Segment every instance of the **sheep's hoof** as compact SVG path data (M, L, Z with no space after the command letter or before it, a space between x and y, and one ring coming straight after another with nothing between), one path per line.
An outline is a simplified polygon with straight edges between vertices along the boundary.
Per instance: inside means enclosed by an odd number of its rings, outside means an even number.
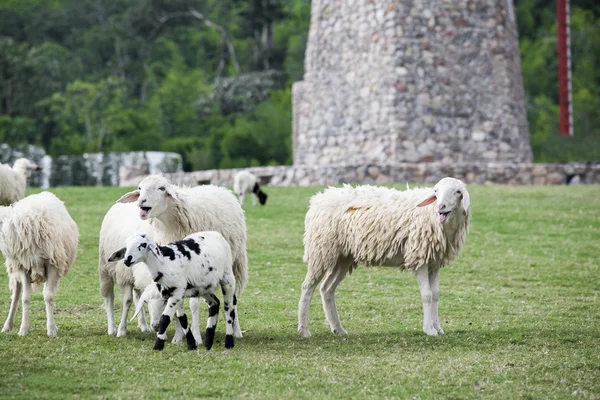
M19 336L24 336L28 334L28 329L25 329L21 328L18 333Z
M140 330L145 333L149 332L153 332L153 329L149 328L151 327L145 326L139 326Z
M340 327L338 328L332 329L332 333L339 335L346 335L348 334L346 330L344 328Z
M4 325L4 327L3 327L1 332L8 332L12 330L12 326L10 325Z
M116 337L125 337L126 335L126 331L123 331L119 330L116 335Z
M47 333L49 337L55 337L57 336L58 328L55 326L51 327L50 326L47 330Z
M436 336L438 335L438 331L432 327L425 328L424 326L423 331L424 333L429 336Z
M312 337L311 336L311 334L308 329L299 329L298 331L300 336L306 338Z
M436 329L438 334L441 335L445 334L444 330L440 327L442 326L436 326L435 329Z
M183 336L177 335L173 337L172 342L174 344L179 344L183 342Z

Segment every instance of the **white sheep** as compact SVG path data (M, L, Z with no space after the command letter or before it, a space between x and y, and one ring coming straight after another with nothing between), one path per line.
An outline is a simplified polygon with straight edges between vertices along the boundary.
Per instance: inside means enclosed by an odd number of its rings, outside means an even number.
M231 248L233 259L233 271L236 282L236 291L239 297L247 282L247 253L246 249L247 233L244 212L233 193L225 188L211 185L204 185L193 187L182 187L171 184L163 175L150 175L140 182L137 190L125 194L117 201L124 203L135 202L139 208L139 217L143 220L148 220L153 230L152 237L158 243L163 244L177 241L190 234L200 231L216 231L222 234L229 244Z
M185 297L203 297L209 306L209 311L204 344L207 349L212 348L220 303L214 292L220 287L223 293L224 307L227 322L226 329L225 348L234 348L234 335L241 338L241 331L236 316L235 278L232 269L233 262L230 246L220 233L213 231L195 233L173 243L163 246L159 246L144 234L135 235L127 239L124 247L110 255L109 262L123 259L126 266L131 266L144 261L156 286L150 285L139 300L136 309L136 314L140 312L148 298L161 296L167 299L167 304L161 316L157 338L153 350L163 350L166 337L166 330L175 312L186 336L188 349L192 350L196 348L196 341L201 339L195 338L187 323L187 317L183 311L182 304Z
M0 206L6 206L18 201L24 197L27 182L27 178L31 175L31 171L42 171L41 167L33 163L29 160L25 158L19 158L14 163L12 168L8 165L4 164L0 164Z
M31 291L31 285L37 286L44 282L43 292L46 311L48 336L56 336L58 330L54 318L54 297L59 280L67 274L76 257L79 234L77 226L69 214L63 202L50 192L43 192L26 197L9 207L0 207L0 248L6 260L5 264L9 277L9 286L12 292L12 299L9 314L1 332L11 331L19 300L22 292L22 320L18 334L22 336L29 332L29 318Z
M465 242L470 220L470 198L464 183L454 178L444 178L437 183L433 189L421 188L403 191L366 185L354 188L348 185L341 188L330 188L313 196L305 220L304 251L304 261L308 263L308 271L302 286L298 315L298 331L301 336L309 337L308 322L309 306L314 290L321 280L326 277L320 289L324 311L333 333L346 334L338 315L335 303L335 291L340 282L360 264L396 266L415 273L420 289L423 306L423 331L431 336L444 333L438 318L439 287L438 278L439 269L455 259ZM436 207L423 207L436 201Z
M256 199L257 197L261 205L265 205L268 197L260 188L257 177L248 171L244 170L235 174L233 186L233 191L238 197L240 205L244 206L245 197L246 193L252 193L256 196L252 196L252 205L256 207Z

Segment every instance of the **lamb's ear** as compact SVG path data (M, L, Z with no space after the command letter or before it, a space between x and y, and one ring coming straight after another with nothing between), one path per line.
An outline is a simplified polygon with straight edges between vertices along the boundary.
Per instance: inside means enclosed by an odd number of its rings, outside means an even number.
M164 263L164 258L163 258L161 253L158 248L158 245L154 244L149 244L149 249L151 252L156 258L158 260L162 263Z
M139 189L125 194L120 198L117 201L117 203L129 203L137 201L140 195Z
M109 262L112 262L117 261L123 259L125 255L126 249L125 247L124 247L120 249L111 254L111 255L108 259Z
M468 212L468 210L470 206L470 197L468 192L466 189L463 191L463 195L462 199L461 204L465 212Z
M433 193L433 194L421 202L422 203L417 204L417 207L422 207L430 204L434 202L437 198L435 193Z

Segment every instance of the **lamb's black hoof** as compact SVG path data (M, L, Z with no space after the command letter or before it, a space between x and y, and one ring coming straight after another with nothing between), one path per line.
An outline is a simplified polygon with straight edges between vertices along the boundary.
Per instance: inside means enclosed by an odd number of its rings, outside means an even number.
M225 347L226 349L230 349L234 347L234 339L233 335L226 335L225 342Z
M186 335L187 345L187 349L190 350L194 350L197 348L196 341L191 330L188 330L188 331Z
M157 338L154 345L153 350L155 350L162 351L164 348L165 341L161 339Z

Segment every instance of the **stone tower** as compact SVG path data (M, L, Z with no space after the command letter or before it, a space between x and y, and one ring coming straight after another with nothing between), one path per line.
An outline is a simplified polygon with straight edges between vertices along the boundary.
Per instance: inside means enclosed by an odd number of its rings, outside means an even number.
M532 158L522 83L517 32L512 0L312 0L310 29L306 51L304 80L293 86L294 119L293 123L294 165L310 165L436 162L531 162Z

